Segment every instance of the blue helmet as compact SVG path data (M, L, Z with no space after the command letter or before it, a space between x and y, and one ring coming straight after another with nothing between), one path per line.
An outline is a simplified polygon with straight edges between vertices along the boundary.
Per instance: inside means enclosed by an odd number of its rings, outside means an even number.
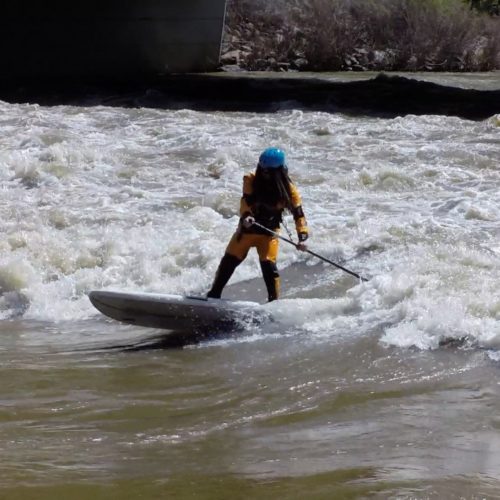
M259 158L259 166L266 168L273 168L286 167L285 153L281 149L273 147L269 147L263 151Z

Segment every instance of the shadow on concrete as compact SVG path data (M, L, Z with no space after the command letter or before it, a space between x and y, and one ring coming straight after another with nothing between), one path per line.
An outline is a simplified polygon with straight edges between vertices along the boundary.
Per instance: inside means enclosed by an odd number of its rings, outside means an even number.
M164 109L190 109L202 111L221 111L274 112L280 110L297 109L382 117L387 118L411 114L418 115L426 114L455 116L473 120L483 120L500 112L500 90L480 90L456 88L399 76L381 74L373 79L343 82L336 82L312 78L254 77L250 75L230 76L211 74L170 75L154 81L99 84L76 82L39 82L30 84L3 86L0 90L0 99L12 103L37 103L41 105L55 105L141 107Z

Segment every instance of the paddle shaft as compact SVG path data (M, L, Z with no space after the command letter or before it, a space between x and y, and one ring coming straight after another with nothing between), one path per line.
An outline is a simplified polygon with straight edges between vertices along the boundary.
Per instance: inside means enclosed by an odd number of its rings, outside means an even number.
M328 263L361 280L362 281L368 281L367 279L352 271L334 262L329 259L314 252L308 249L302 250L323 261ZM293 241L266 227L257 222L252 223L261 229L265 230L266 232L298 248L298 244Z

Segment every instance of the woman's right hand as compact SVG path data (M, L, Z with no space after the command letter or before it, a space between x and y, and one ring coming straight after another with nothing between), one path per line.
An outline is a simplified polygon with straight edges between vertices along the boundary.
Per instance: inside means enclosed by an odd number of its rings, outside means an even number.
M246 216L242 221L242 223L243 227L247 229L251 227L255 222L255 221L254 217L250 216Z

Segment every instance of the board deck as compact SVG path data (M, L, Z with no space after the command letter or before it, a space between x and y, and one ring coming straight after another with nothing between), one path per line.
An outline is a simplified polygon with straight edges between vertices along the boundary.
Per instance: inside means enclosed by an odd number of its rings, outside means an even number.
M242 327L249 322L258 323L270 320L270 316L263 306L255 302L225 300L202 297L147 293L140 293L97 290L89 293L89 298L92 303L100 312L109 317L122 322L140 326L173 330L196 331L202 329L220 327L229 328Z

